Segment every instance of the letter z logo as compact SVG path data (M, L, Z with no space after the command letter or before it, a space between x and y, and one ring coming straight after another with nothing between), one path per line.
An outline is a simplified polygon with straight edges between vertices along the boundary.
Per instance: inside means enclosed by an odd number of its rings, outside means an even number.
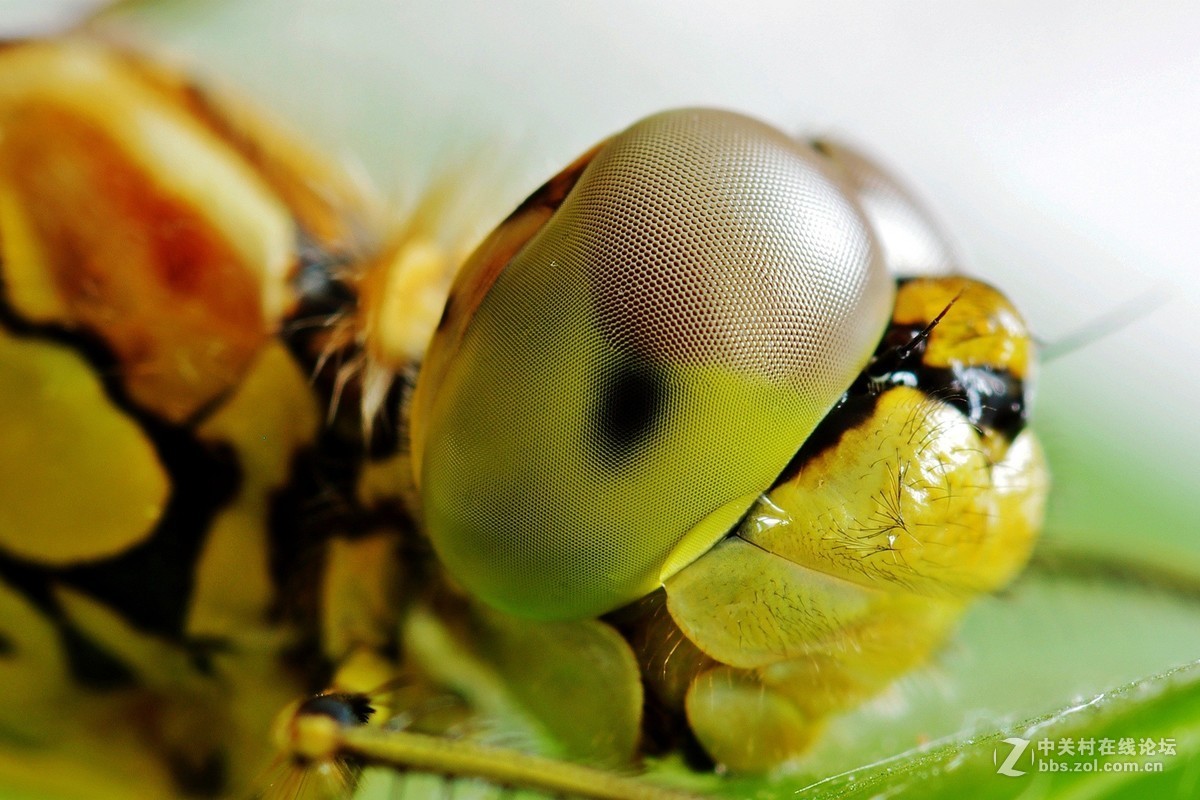
M1026 774L1024 770L1015 769L1014 766L1030 744L1029 740L1017 737L1003 739L1003 743L1011 745L1011 751L997 769L997 773L1005 776L1016 777ZM998 757L997 749L993 753L993 763L997 763Z

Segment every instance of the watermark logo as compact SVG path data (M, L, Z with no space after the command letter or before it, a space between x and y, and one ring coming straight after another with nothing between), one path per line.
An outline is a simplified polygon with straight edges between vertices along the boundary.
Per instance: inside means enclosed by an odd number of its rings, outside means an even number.
M1010 745L1011 749L1007 756L997 767L997 773L1005 776L1016 777L1026 774L1024 770L1016 769L1015 766L1018 760L1024 753L1030 744L1030 740L1017 737L1010 737L1003 740L1004 744ZM993 762L996 763L998 759L998 753L1001 748L997 747L993 754Z
M1174 737L1118 737L1077 737L1043 738L1036 741L1019 737L1010 737L1003 740L992 752L997 774L1008 777L1020 777L1031 771L1044 772L1163 772L1165 767L1163 758L1176 756L1176 741Z

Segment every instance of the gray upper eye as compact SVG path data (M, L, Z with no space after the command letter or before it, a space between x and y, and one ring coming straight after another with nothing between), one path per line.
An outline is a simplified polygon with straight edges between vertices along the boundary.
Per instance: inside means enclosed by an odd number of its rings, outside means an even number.
M856 197L879 242L886 263L892 274L906 276L951 274L959 268L960 260L926 209L894 178L865 156L845 144L825 139L812 141L814 149L826 157L835 168L852 196Z
M890 294L878 249L859 208L826 161L810 147L760 122L736 114L708 109L687 109L654 115L616 136L599 152L553 220L521 256L522 261L552 260L579 270L587 277L598 326L619 351L676 362L717 364L775 381L801 381L818 395L843 379L837 364L862 346L862 319L856 311Z

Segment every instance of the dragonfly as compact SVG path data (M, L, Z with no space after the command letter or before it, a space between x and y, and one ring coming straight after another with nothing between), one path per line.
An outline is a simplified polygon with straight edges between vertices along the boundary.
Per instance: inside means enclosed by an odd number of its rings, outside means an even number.
M859 152L832 141L799 141L742 115L707 108L662 112L611 136L549 180L465 257L443 240L447 200L435 192L390 238L376 235L369 200L333 165L239 106L154 61L92 40L70 39L13 45L2 53L3 391L7 460L0 560L0 665L14 698L0 717L0 783L30 796L349 796L397 774L426 773L437 788L490 785L590 797L684 796L689 788L627 777L644 766L675 761L695 773L766 773L803 758L828 722L922 665L949 639L973 599L1005 587L1022 569L1037 538L1048 481L1040 449L1026 419L1036 368L1035 345L1018 313L996 289L957 274L957 261L919 205L897 181Z

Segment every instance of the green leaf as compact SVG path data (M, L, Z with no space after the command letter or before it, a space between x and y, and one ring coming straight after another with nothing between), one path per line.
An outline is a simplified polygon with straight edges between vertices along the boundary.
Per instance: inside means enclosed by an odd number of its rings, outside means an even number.
M1200 662L1130 684L1046 716L988 733L933 744L805 786L792 781L730 781L721 787L719 795L732 797L866 798L870 797L979 798L1040 797L1098 798L1193 797L1200 774ZM1157 748L1153 755L1059 755L1057 749L1062 742L1093 741L1093 748L1108 740L1114 748L1125 738L1139 746L1147 739ZM1009 769L1021 775L1002 775L997 772L1014 748L1003 740L1016 736L1029 743ZM1047 742L1056 749L1043 754L1038 743ZM1165 740L1175 752L1159 752Z
M835 721L810 755L790 775L771 778L731 778L710 789L715 796L740 798L971 797L1187 798L1200 791L1200 662L1193 664L1200 638L1200 616L1191 602L1180 602L1180 592L1155 592L1110 581L1089 583L1043 575L1024 581L1007 596L983 601L969 616L959 637L937 664L905 678L886 695ZM1097 756L1096 772L1039 772L1032 752L1026 752L1017 767L1028 773L1015 778L996 771L1011 749L1004 738L1041 739L1175 739L1177 755L1157 757ZM1107 772L1106 763L1162 761L1163 772ZM1070 765L1080 758L1036 755Z

